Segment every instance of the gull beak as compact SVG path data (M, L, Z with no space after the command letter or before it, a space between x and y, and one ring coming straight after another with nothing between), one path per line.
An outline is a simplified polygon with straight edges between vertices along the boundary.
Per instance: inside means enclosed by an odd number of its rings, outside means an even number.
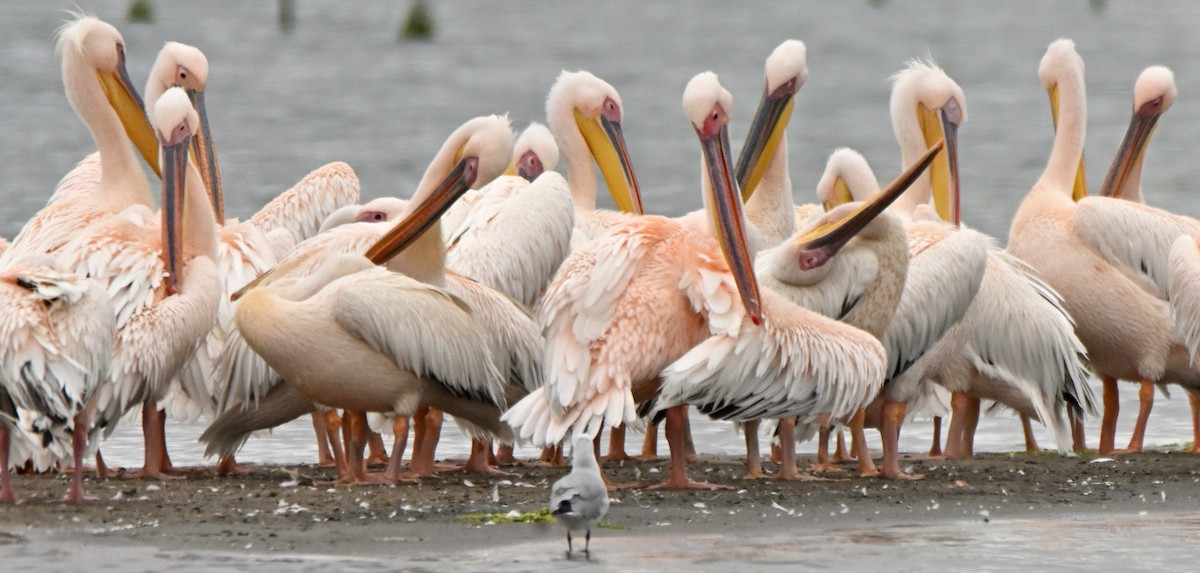
M1134 113L1101 189L1101 197L1121 197L1121 192L1136 167L1141 167L1146 147L1155 129L1157 121L1161 115L1160 108L1153 100ZM1161 105L1161 96L1156 102Z
M1072 197L1075 202L1087 197L1087 190L1085 172L1085 156L1081 153L1080 161L1074 182ZM1049 95L1051 102L1052 119L1056 131L1059 117L1059 95L1057 83L1049 91Z
M220 175L219 166L215 152L206 111L204 92L195 90L187 90L188 95L199 116L200 122L200 130L194 137L193 151L195 155L196 162L199 167L204 186L209 191L214 213L219 224L223 224L225 220L223 206L223 192Z
M755 324L762 323L761 296L746 238L746 224L743 212L741 195L733 178L732 154L730 148L727 124L723 124L715 133L706 134L697 129L701 142L708 184L705 191L710 194L708 203L713 206L713 229L728 264L734 276L746 313Z
M410 213L393 227L366 252L365 256L377 265L383 264L403 250L437 221L452 204L473 185L477 177L479 158L474 156L459 158L450 172L422 202L414 207Z
M916 181L935 159L943 147L943 142L939 141L928 149L921 159L880 192L842 219L823 225L800 237L793 239L801 251L800 264L804 271L821 266L829 260L857 234L881 213L910 186Z
M583 115L579 110L575 110L576 122L598 166L617 207L622 211L638 214L645 214L640 192L628 154L620 123L609 119L602 114L593 119Z
M737 178L744 202L749 199L759 184L770 161L774 156L792 114L796 84L794 79L782 85L773 92L764 92L752 121L750 130L737 163Z
M188 164L188 151L192 137L186 135L174 141L163 141L162 146L163 187L162 202L162 232L163 256L167 271L166 281L168 294L174 294L178 292L176 287L182 259L183 217L183 196L185 189Z
M118 116L129 138L155 173L161 177L162 173L159 164L159 143L145 111L142 99L130 79L126 70L124 47L119 49L119 58L116 68L111 72L97 72L98 79L106 98Z

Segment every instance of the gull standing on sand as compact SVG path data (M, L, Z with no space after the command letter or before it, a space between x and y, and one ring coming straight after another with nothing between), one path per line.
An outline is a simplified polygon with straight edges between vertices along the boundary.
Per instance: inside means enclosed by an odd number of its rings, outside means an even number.
M584 554L590 556L590 528L603 518L609 508L609 499L603 479L600 473L593 446L590 439L585 436L575 442L571 473L552 484L550 503L552 516L567 529L568 559L573 552L571 532L585 531L585 545Z

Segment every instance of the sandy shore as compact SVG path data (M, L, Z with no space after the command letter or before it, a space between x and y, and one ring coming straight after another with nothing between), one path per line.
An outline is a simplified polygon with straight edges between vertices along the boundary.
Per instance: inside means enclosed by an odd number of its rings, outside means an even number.
M549 486L566 468L512 467L517 476L487 476L448 472L417 485L333 486L320 483L333 477L328 469L304 467L267 467L252 475L219 478L206 471L188 472L186 479L162 482L118 479L87 482L88 491L102 500L76 506L57 502L68 484L62 476L17 476L14 483L22 502L0 507L0 556L24 545L66 540L70 543L52 550L61 556L78 549L151 547L232 555L278 553L350 560L368 558L432 563L463 551L542 542L548 551L562 551L562 531L556 527L525 524L478 525L460 519L465 514L539 511L547 502ZM613 539L676 534L730 536L767 531L807 531L937 522L1043 518L1091 512L1200 512L1200 457L1182 453L1149 453L1115 458L990 453L967 461L911 461L911 469L927 476L922 481L900 482L853 477L851 473L823 475L837 481L791 482L740 479L742 468L738 460L703 458L691 465L691 476L731 486L734 490L681 492L633 489L615 491L607 528L594 532L597 552ZM608 470L618 481L659 480L666 474L666 461L624 463Z

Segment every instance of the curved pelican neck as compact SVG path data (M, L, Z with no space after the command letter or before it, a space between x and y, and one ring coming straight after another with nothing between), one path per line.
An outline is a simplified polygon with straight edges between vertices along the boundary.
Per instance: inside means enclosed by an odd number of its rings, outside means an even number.
M89 200L103 203L106 209L115 212L136 204L152 206L153 202L150 186L137 156L118 116L107 100L98 82L95 68L78 50L67 49L63 51L62 71L64 86L68 100L78 116L89 129L99 154L101 163L100 193L88 194Z
M1058 72L1056 80L1059 114L1052 150L1046 168L1038 182L1050 185L1037 185L1035 189L1049 187L1062 194L1069 200L1072 196L1073 186L1084 148L1087 114L1086 93L1083 72L1078 66L1068 64ZM1137 179L1140 192L1140 165Z
M795 232L795 204L792 185L788 168L786 134L780 140L774 155L770 160L757 188L745 204L744 209L745 216L760 233L764 241L763 248L780 244Z
M185 256L206 256L215 262L217 249L217 224L216 217L204 186L198 169L189 160L188 164L185 197L184 219L183 223Z
M591 153L583 136L575 122L573 110L568 103L565 109L556 109L548 115L547 122L556 140L561 158L567 169L567 179L574 205L578 209L595 210L598 178Z
M440 287L444 287L446 283L445 267L446 250L442 235L440 221L436 221L426 231L419 236L406 248L383 265L390 270L406 275L418 281Z
M927 150L925 139L920 127L917 114L920 103L913 89L915 82L905 84L905 89L892 98L891 113L893 128L901 153L901 170L905 170L919 160ZM927 169L887 210L891 212L911 216L917 206L930 204L932 197L931 175Z

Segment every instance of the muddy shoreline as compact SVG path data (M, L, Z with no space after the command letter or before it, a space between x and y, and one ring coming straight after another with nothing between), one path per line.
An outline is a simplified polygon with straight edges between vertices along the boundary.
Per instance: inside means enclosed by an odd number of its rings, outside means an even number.
M507 468L518 476L487 476L448 471L415 485L335 486L320 483L333 477L330 470L311 466L273 466L249 475L222 478L201 470L186 472L186 479L160 482L126 479L88 480L86 487L101 500L76 506L58 502L68 483L63 476L15 476L20 504L0 506L0 555L29 543L68 539L66 552L141 545L167 550L321 555L340 558L378 557L396 562L417 562L463 551L540 541L556 549L564 538L556 526L533 524L479 524L462 520L464 514L538 511L546 505L549 485L567 469L519 466ZM740 460L703 457L691 465L692 477L732 486L733 490L684 492L634 489L615 490L606 528L595 532L596 549L601 551L608 538L679 533L735 536L743 532L889 526L916 523L1048 518L1093 512L1143 514L1200 511L1200 457L1175 452L1141 454L1117 457L1004 454L985 454L966 461L910 461L905 464L927 476L922 481L902 482L854 477L850 467L842 474L821 474L834 481L743 480ZM609 465L608 473L618 481L658 481L666 474L666 460Z

